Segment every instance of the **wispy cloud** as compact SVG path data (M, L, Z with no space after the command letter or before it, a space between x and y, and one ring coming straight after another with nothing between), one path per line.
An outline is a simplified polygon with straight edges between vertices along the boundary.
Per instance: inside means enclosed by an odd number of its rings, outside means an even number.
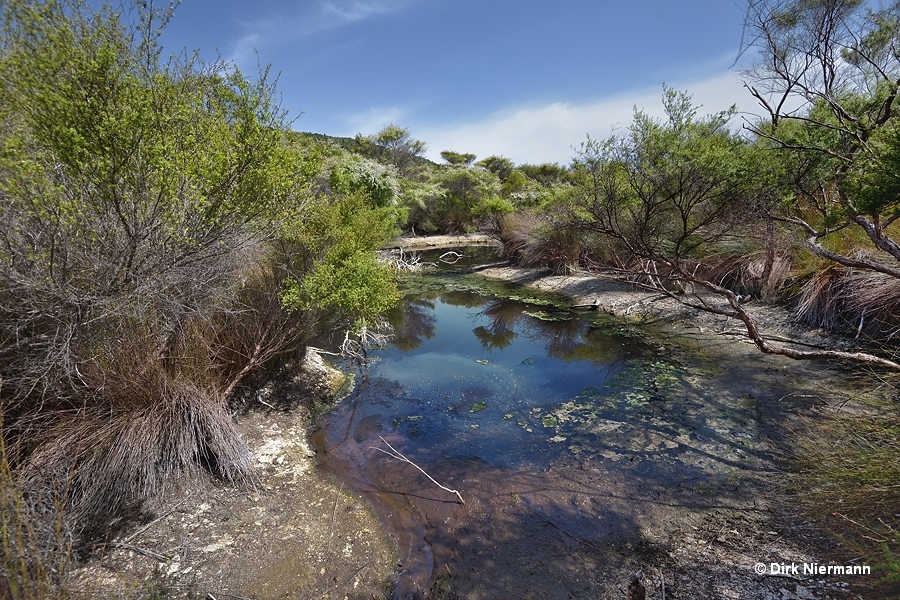
M268 15L243 23L244 33L234 44L226 56L227 60L241 66L247 66L251 60L255 63L255 53L264 49L291 43L315 34L396 12L416 3L419 0L319 0L318 2L304 3L288 14Z
M556 162L564 165L571 161L575 149L589 136L601 139L628 127L632 120L635 106L653 117L662 117L662 85L649 89L640 89L586 103L558 102L543 106L515 107L499 111L484 119L450 124L413 126L414 137L427 141L429 148L429 157L438 161L440 151L448 149L460 152L472 152L483 158L490 155L503 155L518 163ZM695 103L703 106L699 112L703 114L725 110L735 103L740 110L755 110L754 102L747 91L743 89L739 73L725 72L703 80L670 84L674 89L685 91L692 95Z
M328 26L337 26L343 23L350 23L366 19L371 17L394 12L411 4L410 0L325 0L318 3L320 15L334 17L321 24Z
M398 106L391 107L371 107L363 111L355 113L349 116L344 120L349 130L351 130L355 133L372 134L377 132L386 126L392 124L403 126L404 120L408 114L408 110Z

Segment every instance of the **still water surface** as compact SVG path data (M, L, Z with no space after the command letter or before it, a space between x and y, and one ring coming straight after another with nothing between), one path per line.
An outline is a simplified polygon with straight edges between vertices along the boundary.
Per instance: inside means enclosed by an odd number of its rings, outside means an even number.
M405 301L391 316L394 333L390 346L370 353L372 360L358 372L355 391L321 419L313 439L325 468L368 497L397 540L399 569L394 598L433 597L598 597L617 592L615 576L668 552L667 540L711 508L752 506L759 476L773 471L764 410L756 399L785 397L785 391L761 365L660 341L661 333L600 317L597 313L572 311L521 291L495 291L470 276L447 273L409 280ZM388 442L448 488L460 490L465 505L409 465L377 451Z

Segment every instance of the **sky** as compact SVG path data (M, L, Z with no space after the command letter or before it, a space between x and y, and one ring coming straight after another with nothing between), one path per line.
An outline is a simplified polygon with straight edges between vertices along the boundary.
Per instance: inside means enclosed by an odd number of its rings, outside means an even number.
M759 109L743 85L737 68L746 0L542 0L182 0L162 37L165 53L197 49L204 58L222 57L253 78L265 64L277 75L281 102L294 119L292 129L338 136L371 135L390 123L408 129L413 138L425 141L428 157L439 162L442 150L507 157L517 163L569 163L586 136L603 139L628 127L635 107L660 116L663 84L692 95L702 114L724 110L735 103L744 114L759 114Z

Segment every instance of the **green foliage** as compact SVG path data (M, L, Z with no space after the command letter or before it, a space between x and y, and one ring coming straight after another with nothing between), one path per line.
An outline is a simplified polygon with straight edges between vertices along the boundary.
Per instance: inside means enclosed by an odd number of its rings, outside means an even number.
M27 222L41 232L37 246L14 229L1 232L12 259L20 259L59 285L94 285L98 280L110 290L165 273L212 253L221 253L220 242L238 226L272 216L290 200L294 187L294 158L281 143L283 120L264 75L256 84L224 65L175 64L150 69L116 14L105 9L96 15L82 15L77 4L49 2L37 5L13 2L5 11L6 52L0 67L5 85L0 115L7 125L0 141L0 191L5 199L2 208L6 221ZM79 254L94 264L71 265Z
M900 3L892 2L876 7L864 1L826 2L760 0L749 4L745 40L761 54L747 74L751 79L748 89L769 112L769 122L756 124L750 129L778 152L786 168L780 191L786 201L781 204L778 216L795 227L812 254L847 267L871 270L899 278L900 245L887 229L898 215L896 169L898 161L895 100L900 89L900 56L895 52L900 35ZM869 241L840 253L829 249L843 244L848 230L858 228ZM800 103L802 110L787 109Z
M843 184L843 188L848 197L855 199L855 205L858 210L874 219L883 214L890 217L898 213L900 209L900 127L894 122L873 132L869 140L869 151L859 156Z
M448 150L445 150L440 153L442 157L448 164L468 167L475 161L476 155L469 153L460 153Z
M344 194L359 192L365 194L375 206L383 207L396 205L399 199L400 191L399 174L393 165L384 165L378 162L362 157L350 155L343 155L331 169L331 186L337 192Z
M567 175L567 169L555 163L543 163L538 165L522 164L516 168L523 173L527 177L543 186L549 186L566 181Z
M500 193L500 186L498 178L488 170L479 167L471 168L457 168L448 169L437 178L443 192L438 202L438 209L441 215L440 220L441 229L448 233L465 231L473 228L475 217L483 204L494 200Z
M508 178L515 168L514 164L509 158L493 155L479 161L478 161L477 165L485 168L495 174L499 178L501 182L505 183L507 178Z
M376 263L373 248L395 233L397 180L394 169L359 157L348 160L344 150L288 133L288 122L265 70L252 80L225 62L204 63L188 55L162 63L156 37L170 15L140 1L130 13L92 7L86 0L11 0L0 5L0 364L2 430L17 446L16 476L37 491L64 482L69 488L67 516L84 528L153 493L175 477L202 467L233 481L250 475L250 456L227 411L230 394L252 374L266 371L281 357L301 349L318 327L370 317L393 304L393 279ZM288 314L280 302L283 294L294 311Z
M370 320L395 305L398 298L393 275L386 265L378 263L374 250L395 235L393 211L389 208L369 206L360 194L341 197L320 197L285 230L285 238L302 249L291 266L292 276L286 280L281 295L283 303L291 310L332 310L351 319Z
M373 157L386 164L390 164L397 168L402 175L409 177L415 174L427 148L425 142L412 138L408 129L391 124L385 127L377 133L365 138L360 135L357 136L358 147L361 153Z
M600 142L589 139L573 163L573 176L580 195L569 212L576 226L599 233L624 246L633 257L667 261L672 266L701 252L735 232L735 227L748 208L744 192L754 173L747 170L743 159L745 144L726 128L734 110L699 118L689 96L666 88L663 100L667 120L658 121L641 112L636 113L632 126L622 135Z

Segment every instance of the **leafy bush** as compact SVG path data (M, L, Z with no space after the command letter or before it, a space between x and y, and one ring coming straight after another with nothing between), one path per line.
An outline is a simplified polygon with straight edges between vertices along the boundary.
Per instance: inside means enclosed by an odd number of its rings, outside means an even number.
M119 13L78 0L11 0L0 5L0 296L0 410L16 484L25 495L66 486L66 516L88 540L89 528L180 477L204 469L233 482L252 478L250 456L229 415L228 396L252 374L301 349L322 324L321 313L341 309L330 321L373 314L393 301L392 284L365 255L392 233L393 208L377 208L388 199L365 178L349 181L359 191L344 195L320 187L325 156L315 145L294 143L265 70L254 83L226 62L202 63L190 57L161 63L155 35L171 14L140 2L132 12ZM283 305L282 296L294 284L313 291L304 305Z

